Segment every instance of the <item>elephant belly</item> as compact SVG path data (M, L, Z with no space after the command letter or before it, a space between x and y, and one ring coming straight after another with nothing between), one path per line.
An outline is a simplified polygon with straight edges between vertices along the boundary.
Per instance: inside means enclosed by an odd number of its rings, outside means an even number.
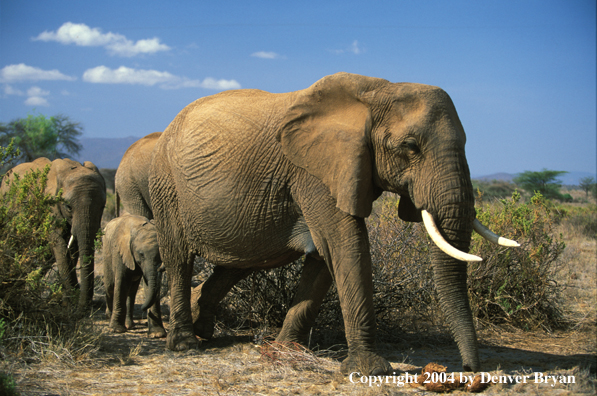
M244 198L232 199L202 200L202 204L195 207L184 214L185 232L193 250L211 263L227 267L256 268L271 268L283 265L297 259L304 254L316 252L312 237L303 216L291 202L279 201L270 201L265 205L263 199L258 200L250 199L250 194Z

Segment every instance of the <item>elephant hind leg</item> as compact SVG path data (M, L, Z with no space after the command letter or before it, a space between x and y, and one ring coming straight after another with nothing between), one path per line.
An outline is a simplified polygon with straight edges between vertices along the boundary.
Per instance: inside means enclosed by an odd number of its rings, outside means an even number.
M158 239L162 261L165 265L170 287L170 324L166 342L167 348L176 351L183 351L199 346L199 341L194 335L191 311L191 281L194 259L195 255L189 247L184 231L184 227L179 216L178 199L172 176L169 170L168 161L158 151L152 164L152 173L159 168L155 176L150 177L150 188L155 221L158 232Z
M212 337L214 329L215 313L218 304L235 284L249 275L253 271L249 269L233 268L225 268L220 266L216 266L212 275L204 282L193 290L191 296L191 303L194 333L201 338L208 339Z
M148 317L148 338L163 338L167 336L162 320L160 298L158 294L158 297L156 301L148 311L147 313ZM161 288L161 283L162 273L158 273L158 288Z
M306 345L308 340L309 333L314 324L322 302L332 283L332 278L324 260L318 260L307 254L305 261L298 288L291 307L287 314L281 331L276 340L279 342L297 342Z

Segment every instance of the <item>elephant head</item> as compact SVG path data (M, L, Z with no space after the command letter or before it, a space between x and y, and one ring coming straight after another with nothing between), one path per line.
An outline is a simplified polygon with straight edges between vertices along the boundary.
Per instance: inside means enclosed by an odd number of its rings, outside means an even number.
M121 233L118 238L118 248L124 264L129 270L134 271L138 266L142 271L143 277L147 285L145 301L142 306L142 310L146 310L153 305L160 297L160 274L162 262L160 256L155 225L151 222L145 220L132 222L130 232ZM145 219L139 216L130 216L136 219Z
M105 181L94 164L88 161L83 164L67 159L57 159L52 162L51 169L48 175L50 193L56 194L61 190L65 203L59 204L55 211L57 217L66 221L66 226L62 233L64 239L68 237L67 252L63 253L70 256L71 264L62 264L66 272L68 266L72 285L76 285L76 276L73 271L77 261L80 258L80 282L81 294L78 305L82 308L91 303L93 297L94 279L94 243L97 232L101 226L101 220L106 200ZM61 265L62 257L56 257L59 266ZM62 240L56 243L62 244ZM55 248L55 252L61 250Z
M384 190L400 194L398 214L401 219L412 222L424 222L436 245L431 250L435 282L441 306L462 355L464 369L476 371L480 368L475 330L467 293L467 261L481 259L467 253L474 226L487 236L489 232L475 220L474 195L465 153L466 135L449 95L438 87L409 83L391 83L385 80L343 73L339 73L320 80L308 89L297 92L295 100L282 121L277 137L287 158L294 164L321 180L329 189L340 210L357 217L367 217L371 212L373 202Z
M29 171L42 169L46 166L50 166L45 193L53 195L57 195L61 190L64 201L53 208L54 215L59 220L60 226L51 233L50 240L63 285L67 290L80 287L79 308L83 308L92 302L94 283L94 243L97 232L100 228L102 215L106 199L105 181L94 164L88 161L83 164L69 159L57 159L51 162L46 158L39 158L32 162L20 164L13 168L7 175L8 180L15 174L23 174ZM77 280L76 271L76 265L79 258L81 259L80 284Z

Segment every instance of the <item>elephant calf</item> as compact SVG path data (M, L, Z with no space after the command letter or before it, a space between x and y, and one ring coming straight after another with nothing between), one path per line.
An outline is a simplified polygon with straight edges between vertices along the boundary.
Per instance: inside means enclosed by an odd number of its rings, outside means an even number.
M142 306L143 311L152 308L148 314L149 337L160 338L167 336L161 319L160 300L160 273L161 261L158 245L156 227L146 217L126 214L109 222L104 231L103 243L104 265L104 281L106 292L106 317L111 321L109 326L114 332L121 333L134 328L133 315L134 301L142 277L147 284L145 301Z

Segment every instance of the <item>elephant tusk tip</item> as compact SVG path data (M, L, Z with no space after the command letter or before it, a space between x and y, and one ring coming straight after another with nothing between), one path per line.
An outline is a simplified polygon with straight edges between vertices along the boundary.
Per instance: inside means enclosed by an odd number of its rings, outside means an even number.
M499 241L499 245L507 247L520 247L521 245L517 242L516 241L501 237L500 237Z
M520 247L520 244L516 241L505 238L494 233L490 230L477 219L475 219L473 223L473 227L476 232L489 241L495 244L506 247Z

